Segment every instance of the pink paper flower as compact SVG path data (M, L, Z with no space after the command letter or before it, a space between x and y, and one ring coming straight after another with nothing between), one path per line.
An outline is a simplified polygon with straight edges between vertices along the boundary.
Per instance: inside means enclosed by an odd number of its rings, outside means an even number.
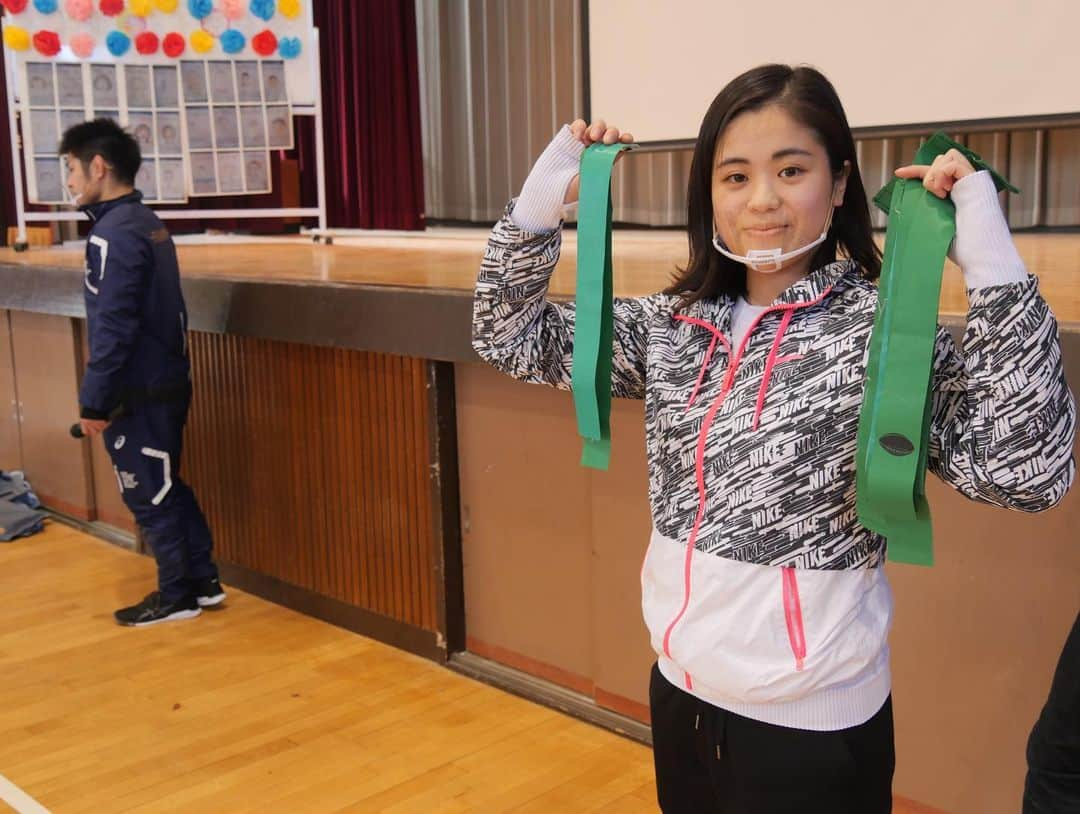
M93 15L93 4L92 0L66 0L65 5L65 9L68 16L77 21L86 21Z
M69 43L72 51L75 55L82 59L88 59L92 54L96 44L93 36L87 33L79 33L72 36Z
M241 19L246 12L244 0L222 0L220 8L226 18L231 21L235 21Z

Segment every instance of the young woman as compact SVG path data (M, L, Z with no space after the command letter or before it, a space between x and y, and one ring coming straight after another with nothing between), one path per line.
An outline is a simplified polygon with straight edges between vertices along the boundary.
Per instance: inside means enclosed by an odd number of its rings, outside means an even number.
M817 812L867 814L890 811L894 760L888 645L892 600L884 569L886 540L860 525L855 511L855 452L880 261L847 118L831 84L813 68L765 65L737 77L718 94L702 122L691 167L688 195L689 264L668 291L615 303L613 393L644 400L653 530L642 572L643 612L658 659L652 675L650 699L659 802L664 812ZM1063 378L1055 320L1015 249L988 172L976 172L960 152L951 150L928 167L911 166L896 171L956 205L957 235L952 249L969 289L970 309L963 351L939 328L935 350L929 466L939 477L972 499L1025 511L1045 510L1060 501L1074 478L1075 405ZM632 140L617 128L577 121L561 130L536 163L519 196L492 232L475 290L474 347L485 360L518 379L570 388L575 311L545 300L548 279L558 259L562 205L575 199L581 153L588 143Z

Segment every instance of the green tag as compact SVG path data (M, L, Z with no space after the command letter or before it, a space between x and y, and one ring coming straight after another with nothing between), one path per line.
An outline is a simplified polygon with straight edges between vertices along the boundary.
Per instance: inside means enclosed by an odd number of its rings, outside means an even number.
M921 180L892 179L873 199L889 216L879 294L866 371L866 384L859 425L857 459L857 511L861 524L887 538L889 560L922 565L933 564L931 524L925 488L932 391L932 369L943 266L955 232L955 209L951 199L940 199L923 188ZM917 152L914 163L929 165L939 155L954 147L963 152L977 169L989 169L998 188L1018 192L978 156L937 132Z
M610 187L613 165L620 152L631 147L626 144L605 145L595 144L587 148L582 158L578 220L578 244L575 329L572 371L572 386L579 433L584 441L581 465L606 471L609 464L613 326L613 295L611 249L612 208Z

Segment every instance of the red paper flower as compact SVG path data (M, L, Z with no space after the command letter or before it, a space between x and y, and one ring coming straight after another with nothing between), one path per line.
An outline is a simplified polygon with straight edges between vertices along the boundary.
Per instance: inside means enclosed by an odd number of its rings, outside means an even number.
M13 14L18 14L25 10L29 0L1 0L3 7Z
M61 41L56 31L43 30L36 32L33 36L33 44L35 49L41 54L48 57L55 56L61 50Z
M122 13L124 9L124 0L100 0L99 6L102 13L103 14L110 17L116 16Z
M277 38L271 30L264 30L253 37L251 42L253 50L260 56L268 56L272 55L276 52L278 44Z
M164 53L171 58L176 58L183 54L186 47L186 42L184 37L180 33L172 32L165 36L162 44Z
M138 53L144 55L149 55L157 52L159 45L159 38L155 33L147 31L139 34L135 38L135 46Z

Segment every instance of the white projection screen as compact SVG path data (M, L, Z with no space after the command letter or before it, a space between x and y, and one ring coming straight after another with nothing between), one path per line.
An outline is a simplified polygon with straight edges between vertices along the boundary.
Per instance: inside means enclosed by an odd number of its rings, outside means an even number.
M748 68L767 62L814 65L835 84L853 128L877 128L1080 114L1080 0L906 0L890 3L825 0L666 0L588 0L588 24L590 113L631 131L639 142L693 139L709 103L726 82Z

